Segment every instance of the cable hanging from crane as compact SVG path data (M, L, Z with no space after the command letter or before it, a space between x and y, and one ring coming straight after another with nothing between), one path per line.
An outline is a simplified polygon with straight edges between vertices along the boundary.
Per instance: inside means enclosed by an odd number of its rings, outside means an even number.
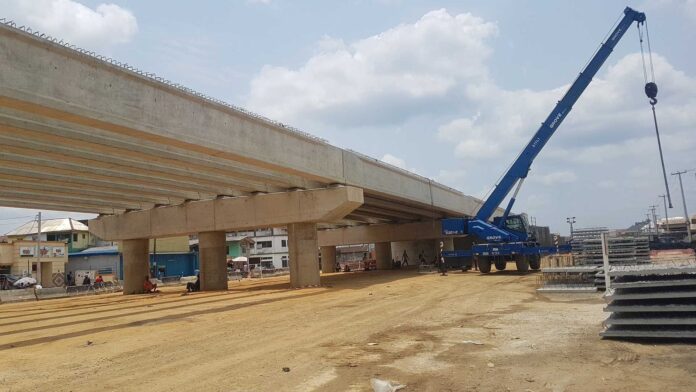
M637 25L639 36L642 64L645 84L645 93L648 98L651 105L658 145L664 181L669 208L673 208L666 172L663 155L659 130L655 107L657 100L658 87L655 81L654 69L652 55L648 26L646 20L645 25L645 35L639 22ZM647 46L649 67L649 76L648 73L648 67L646 63L644 47L644 37L647 42Z

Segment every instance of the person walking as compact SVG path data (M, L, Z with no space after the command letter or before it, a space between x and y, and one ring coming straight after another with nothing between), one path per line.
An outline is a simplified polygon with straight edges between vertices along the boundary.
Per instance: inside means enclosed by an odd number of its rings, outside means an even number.
M447 276L447 269L445 259L442 254L441 252L439 255L439 264L441 275L442 276Z

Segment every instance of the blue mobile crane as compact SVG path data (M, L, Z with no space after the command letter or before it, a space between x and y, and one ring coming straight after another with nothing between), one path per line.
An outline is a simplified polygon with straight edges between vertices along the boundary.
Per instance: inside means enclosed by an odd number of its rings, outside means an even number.
M515 261L518 271L527 272L530 267L535 270L540 268L540 259L542 255L558 252L559 247L540 247L536 240L530 232L526 216L510 214L517 195L530 169L531 164L571 110L574 105L630 26L636 21L639 29L645 22L645 14L626 7L622 18L562 98L557 104L526 146L495 187L473 218L458 218L442 219L442 232L443 236L470 235L484 243L474 243L470 250L443 251L442 255L450 265L457 261L464 270L470 269L473 261L477 263L479 270L483 273L490 272L492 263L499 270L504 270L508 261ZM652 101L656 102L657 87L654 82L646 83L645 92ZM514 191L502 215L492 218L498 208L514 187Z

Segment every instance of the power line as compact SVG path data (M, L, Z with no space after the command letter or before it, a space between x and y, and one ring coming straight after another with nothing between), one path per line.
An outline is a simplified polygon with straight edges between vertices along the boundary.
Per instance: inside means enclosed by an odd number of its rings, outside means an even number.
M0 221L16 220L20 219L35 218L35 216L33 215L29 216L22 216L18 217L4 218L0 218Z

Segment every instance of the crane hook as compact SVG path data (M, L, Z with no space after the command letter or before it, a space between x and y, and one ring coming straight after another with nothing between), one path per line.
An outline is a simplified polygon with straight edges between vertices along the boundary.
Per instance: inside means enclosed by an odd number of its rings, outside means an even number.
M657 98L656 97L658 92L658 88L655 82L647 82L645 86L645 93L650 100L650 104L654 106L657 102Z

